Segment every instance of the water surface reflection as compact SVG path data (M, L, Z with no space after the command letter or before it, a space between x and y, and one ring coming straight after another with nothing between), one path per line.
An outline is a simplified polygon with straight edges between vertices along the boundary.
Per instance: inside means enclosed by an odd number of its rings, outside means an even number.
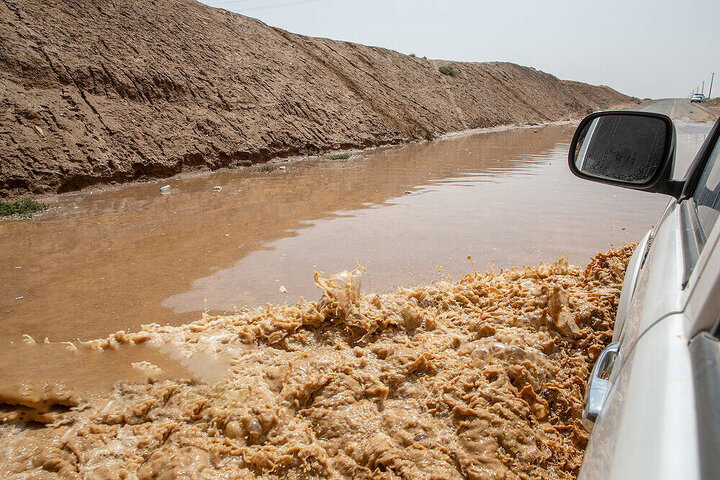
M577 180L566 167L566 154L573 126L551 126L542 128L507 130L371 151L347 161L311 160L288 165L284 172L231 171L205 176L167 181L172 187L170 195L160 195L159 184L143 184L106 192L87 192L55 198L57 209L32 222L0 222L0 314L3 326L0 341L16 340L24 333L54 341L92 338L151 322L177 324L197 318L200 310L231 310L234 306L296 301L299 297L314 298L318 295L312 281L312 267L328 272L353 268L358 263L368 268L362 284L365 291L383 291L402 285L431 282L445 275L455 276L472 269L469 255L479 270L490 264L499 267L550 260L566 254L571 261L584 264L592 253L640 238L660 214L667 198ZM710 125L679 125L680 171L700 145Z

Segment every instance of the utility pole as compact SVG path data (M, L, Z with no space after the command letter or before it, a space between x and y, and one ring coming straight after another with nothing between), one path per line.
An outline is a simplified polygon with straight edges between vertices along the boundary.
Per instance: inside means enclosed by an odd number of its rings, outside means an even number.
M702 87L701 94L705 95L704 94L704 81L702 81Z
M711 94L712 88L715 72L712 72L710 85L709 89L708 98L709 100L711 98Z

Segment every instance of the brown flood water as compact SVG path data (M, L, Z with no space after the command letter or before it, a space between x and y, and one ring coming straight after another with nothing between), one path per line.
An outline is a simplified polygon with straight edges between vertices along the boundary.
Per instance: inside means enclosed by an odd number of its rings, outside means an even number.
M367 270L363 280L363 290L380 292L436 280L492 265L498 268L549 261L564 255L573 263L583 264L596 252L639 239L659 216L667 198L574 179L566 167L566 154L573 127L562 125L498 131L360 153L348 161L306 160L265 174L256 168L126 187L110 191L65 195L49 200L55 208L32 221L0 222L0 343L17 342L25 334L54 342L103 337L118 330L137 330L142 323L179 324L198 318L202 311L232 311L235 306L296 302L301 296L312 299L319 295L313 280L313 268L330 273L363 265ZM678 170L685 169L710 127L704 124L678 124L679 150ZM170 194L159 194L159 186L171 184Z
M495 131L361 153L348 161L306 160L263 173L256 168L126 187L110 191L84 192L50 199L55 208L31 221L0 221L0 423L24 415L61 415L98 393L99 398L120 380L140 384L146 379L227 381L239 388L243 381L238 368L262 368L241 355L246 345L234 345L243 333L242 320L228 317L216 324L212 319L149 337L166 339L155 343L124 334L83 345L74 341L107 337L118 330L138 331L143 323L179 324L198 319L204 311L232 311L236 306L291 302L321 296L313 280L313 266L328 273L364 265L363 291L380 292L457 276L469 271L551 261L565 254L571 262L583 265L597 252L639 239L661 213L666 198L580 181L568 173L566 157L572 126L556 126ZM679 172L684 170L711 126L679 124ZM172 186L169 195L158 192L164 183ZM268 355L281 363L274 348L267 347Z

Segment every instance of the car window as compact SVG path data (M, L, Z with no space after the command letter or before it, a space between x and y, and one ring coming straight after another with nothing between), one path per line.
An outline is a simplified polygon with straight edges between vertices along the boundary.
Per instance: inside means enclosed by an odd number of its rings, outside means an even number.
M710 156L693 195L693 198L699 222L705 237L709 235L720 213L720 142L717 142Z

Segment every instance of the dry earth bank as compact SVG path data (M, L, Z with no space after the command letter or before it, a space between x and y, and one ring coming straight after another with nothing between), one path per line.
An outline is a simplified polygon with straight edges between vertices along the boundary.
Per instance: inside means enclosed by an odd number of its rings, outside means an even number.
M0 197L16 197L26 193L63 193L91 185L170 176L185 171L252 164L269 158L430 138L439 133L520 122L538 122L564 119L632 100L611 89L562 80L541 71L507 63L453 63L416 58L385 49L293 34L250 18L188 0L109 1L36 0L3 0L0 4ZM440 73L439 67L450 64L453 75Z
M704 104L703 105L706 109L711 111L712 112L716 115L720 116L720 97L717 97L710 99Z

